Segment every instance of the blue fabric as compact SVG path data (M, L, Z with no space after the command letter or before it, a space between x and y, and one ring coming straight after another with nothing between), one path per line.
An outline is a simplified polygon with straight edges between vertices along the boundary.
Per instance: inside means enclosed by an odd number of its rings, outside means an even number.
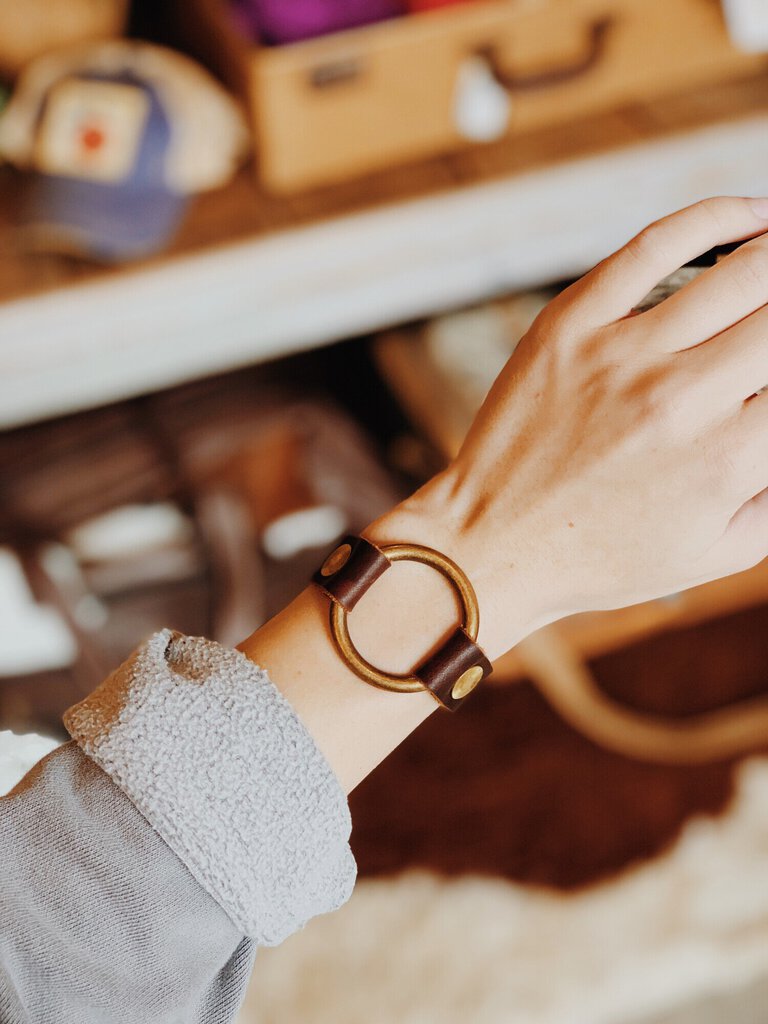
M75 78L84 81L107 81L136 86L144 91L149 101L149 109L134 164L127 176L119 182L108 183L65 176L36 173L30 188L27 209L28 220L50 231L51 248L63 247L106 262L120 261L151 253L166 244L179 224L188 203L188 197L169 188L165 182L165 161L173 129L169 118L155 90L127 72L116 76L80 75ZM43 118L46 107L44 103L39 114Z

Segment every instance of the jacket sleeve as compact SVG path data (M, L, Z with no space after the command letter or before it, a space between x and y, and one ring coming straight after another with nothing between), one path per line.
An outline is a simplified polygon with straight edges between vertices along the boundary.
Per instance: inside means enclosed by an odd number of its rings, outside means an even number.
M63 1019L85 1024L223 1024L232 1021L242 999L256 946L277 944L315 915L333 910L349 898L356 872L349 846L350 821L346 798L331 770L293 710L263 672L241 654L207 641L164 631L155 635L85 700L67 711L64 721L74 741L49 753L0 803L0 1021L4 1024L59 1024Z

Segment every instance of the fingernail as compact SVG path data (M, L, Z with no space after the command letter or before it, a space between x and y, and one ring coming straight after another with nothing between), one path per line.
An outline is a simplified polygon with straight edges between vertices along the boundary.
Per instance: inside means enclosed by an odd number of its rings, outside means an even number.
M768 198L761 198L753 198L749 199L749 204L756 215L762 219L768 220Z

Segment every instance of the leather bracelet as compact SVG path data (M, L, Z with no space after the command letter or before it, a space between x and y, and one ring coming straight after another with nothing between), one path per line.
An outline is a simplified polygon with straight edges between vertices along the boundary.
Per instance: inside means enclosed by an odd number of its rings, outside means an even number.
M406 543L377 546L363 537L347 536L335 548L312 578L331 600L330 627L336 649L352 670L368 683L383 689L404 693L426 690L447 710L456 710L483 679L491 673L492 666L476 641L479 628L479 613L476 595L468 578L452 560L431 548ZM397 560L421 562L439 571L453 586L462 605L463 621L440 648L418 665L411 674L386 673L367 662L357 650L349 635L347 616L370 587Z

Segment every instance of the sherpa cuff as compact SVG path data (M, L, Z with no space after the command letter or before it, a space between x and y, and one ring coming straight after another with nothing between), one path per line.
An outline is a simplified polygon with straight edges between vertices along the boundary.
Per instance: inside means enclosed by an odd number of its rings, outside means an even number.
M74 741L117 783L205 889L216 899L242 931L260 944L276 945L314 916L336 909L348 899L355 881L355 864L348 843L351 825L347 800L333 772L295 712L264 671L239 652L201 638L189 638L168 630L156 633L90 695L65 713L63 721Z

